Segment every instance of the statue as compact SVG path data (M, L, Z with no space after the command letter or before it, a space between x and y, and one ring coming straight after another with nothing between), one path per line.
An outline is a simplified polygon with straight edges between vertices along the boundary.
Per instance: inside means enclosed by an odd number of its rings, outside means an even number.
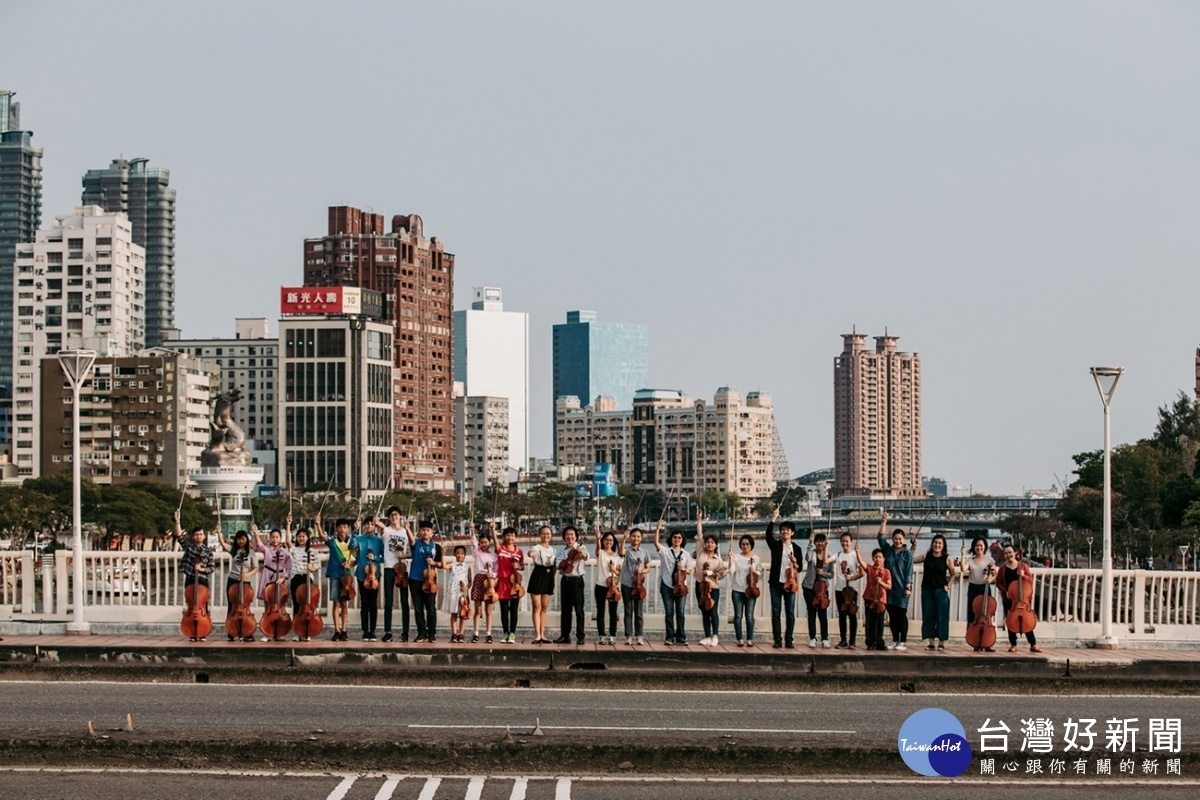
M245 446L245 433L232 418L232 405L240 399L240 392L235 389L229 392L216 395L213 401L212 419L210 425L212 429L209 446L201 453L201 467L250 467L251 457Z

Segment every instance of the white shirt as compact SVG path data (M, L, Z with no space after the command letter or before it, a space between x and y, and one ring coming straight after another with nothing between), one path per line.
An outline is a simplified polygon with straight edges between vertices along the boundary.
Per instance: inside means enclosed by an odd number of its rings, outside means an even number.
M543 546L539 544L530 548L527 554L533 564L537 566L553 567L557 564L556 559L557 552L553 546Z
M852 551L848 553L844 551L837 553L833 564L834 570L834 578L833 587L835 591L844 591L848 585L853 588L861 594L862 590L862 578L852 581L848 581L848 577L860 571L860 563L856 552Z
M751 553L748 557L736 552L732 557L732 591L745 592L748 584L748 577L752 567L760 572L760 589L765 578L762 574L762 562L758 555Z
M660 577L662 584L669 587L673 586L674 580L674 573L677 562L681 569L690 570L695 566L692 556L682 549L677 552L670 548L660 545L659 551L660 555Z
M607 587L607 583L608 579L612 573L612 565L616 565L618 572L620 569L622 560L621 557L615 550L611 553L601 550L597 562L597 568L595 572L595 586Z
M384 568L395 569L401 558L409 558L411 555L409 542L407 534L403 529L395 529L385 526L382 533L384 545Z

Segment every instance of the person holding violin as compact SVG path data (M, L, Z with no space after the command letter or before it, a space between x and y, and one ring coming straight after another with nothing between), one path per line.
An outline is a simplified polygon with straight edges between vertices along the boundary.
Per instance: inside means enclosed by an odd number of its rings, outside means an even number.
M328 596L334 630L331 641L348 641L348 605L353 587L345 584L352 579L354 565L353 556L350 546L350 533L353 524L352 520L344 518L336 520L333 538L326 537L322 525L321 514L317 513L314 519L314 525L317 535L324 539L328 545L329 556L326 566L326 576L329 582Z
M184 578L184 584L201 585L209 589L209 577L213 571L214 562L212 549L206 544L207 534L203 527L194 528L186 537L181 528L180 511L175 511L174 516L174 539L183 552L179 568ZM196 637L194 641L206 641L206 637Z
M244 529L234 533L232 543L225 539L218 529L218 541L222 549L230 555L231 561L225 591L227 599L227 615L233 615L236 605L241 605L240 600L235 602L235 598L241 598L243 594L243 584L250 586L254 577L260 571L256 564L257 557L251 546L250 536ZM251 635L243 636L242 641L249 642L254 641L253 627L248 625L246 629L250 631ZM235 641L235 634L227 633L229 642ZM249 594L251 598L255 595L251 587Z
M906 545L906 533L898 528L894 530L890 544L884 536L888 519L886 508L882 513L881 525L877 537L880 549L884 552L885 563L891 573L892 579L892 587L889 591L887 608L890 628L893 641L887 649L900 650L907 650L906 642L908 629L908 604L912 593L914 572L912 553ZM914 534L914 548L917 538Z
M856 649L856 640L858 624L857 606L863 597L861 579L864 575L862 562L858 554L854 538L847 532L840 536L841 551L833 559L834 579L833 583L834 598L838 613L839 633L839 643L835 646L840 649Z
M360 617L363 641L376 641L380 583L380 574L384 564L384 540L376 531L376 522L373 515L368 514L362 518L358 535L351 540L350 547L356 558L355 578L357 582L360 599Z
M796 591L787 580L788 569L798 571L804 556L799 545L793 541L795 529L791 521L780 522L779 535L774 534L774 525L780 514L776 507L766 530L765 537L772 557L768 583L771 600L773 646L778 647L794 648L794 635L796 604ZM781 624L781 614L786 617L786 629Z
M818 646L817 632L818 622L820 630L820 646L827 649L831 646L828 637L828 607L830 603L830 582L834 577L833 557L829 555L827 536L819 532L811 537L811 542L805 556L805 572L801 585L806 608L807 624L810 638L809 646L814 648Z
M514 579L521 574L524 566L524 551L516 545L516 529L507 526L503 531L503 538L497 552L497 593L499 600L503 637L503 642L512 644L516 642L517 618L520 597L514 593Z
M700 609L705 636L699 643L703 646L719 646L718 632L720 611L720 583L727 573L726 565L720 556L717 538L711 534L704 536L702 532L702 511L698 509L697 516L696 546L697 552L695 567L697 603ZM703 607L711 602L708 610Z
M956 571L955 566L948 556L945 537L941 534L935 534L931 541L929 550L914 557L914 563L924 563L921 590L922 612L922 639L927 641L926 649L944 651L949 632L949 595L948 588Z
M1017 581L1026 580L1032 586L1032 572L1028 564L1025 564L1012 544L1006 544L1003 549L1004 562L995 573L995 584L999 590L1006 619L1013 610L1015 603L1009 595L1010 585ZM1035 635L1031 627L1024 632L1032 653L1042 653L1042 649L1038 647ZM1009 653L1017 652L1017 632L1010 629L1008 635L1010 644ZM1032 597L1027 597L1025 602L1032 603Z
M486 615L486 643L491 644L493 640L492 627L493 609L498 596L497 583L497 554L492 545L495 540L494 522L489 522L489 531L477 536L473 520L469 524L475 573L471 587L470 598L473 604L473 635L471 643L477 643L479 639L480 618Z
M668 546L664 547L660 540L662 521L657 524L654 537L654 545L660 556L660 574L659 589L665 616L665 644L670 645L687 646L685 627L685 617L687 586L687 577L693 573L695 563L692 557L684 549L684 534L676 529L669 534Z
M643 635L643 619L646 591L646 583L649 570L649 554L641 549L643 537L642 531L636 528L625 532L619 550L622 560L620 575L621 592L623 604L623 617L624 631L627 645L646 645Z
M563 547L557 557L557 568L560 573L560 583L561 633L555 644L569 644L573 616L575 621L575 633L577 646L585 643L585 583L584 574L588 553L586 548L579 540L578 530L573 526L568 526L562 531Z
M397 574L407 575L411 555L409 547L411 538L407 524L402 522L401 510L395 505L386 510L387 524L382 528L383 552L383 584L384 628L383 642L393 642L392 620L396 596L399 596L402 626L399 642L407 642L409 637L411 616L410 609L410 596L406 586L398 585Z
M320 566L319 554L313 551L310 534L307 528L300 528L295 534L293 542L290 547L291 569L291 576L289 586L293 607L293 617L298 618L301 612L301 606L298 591L300 587L314 580ZM296 641L308 641L309 637L296 633Z
M754 613L757 599L761 592L762 572L761 559L753 553L754 539L750 535L743 535L739 540L739 553L730 552L728 569L731 576L731 595L733 611L733 624L738 647L754 646Z
M549 605L554 589L554 575L557 562L557 553L551 543L553 533L549 526L543 526L538 530L539 544L532 546L528 554L533 564L533 568L529 581L528 591L532 607L532 622L534 630L533 644L552 643L545 635L545 628Z
M960 572L968 578L967 589L968 627L976 621L974 606L975 598L985 596L990 590L990 586L995 580L995 562L989 550L987 537L977 536L972 540L970 556L964 547L960 553ZM994 648L976 648L977 652L981 651L994 652Z
M609 530L598 535L595 554L596 562L594 593L598 635L600 644L616 645L616 638L618 599L620 595L620 582L621 560L617 547L615 534ZM607 611L608 631L606 640L606 613Z
M866 608L865 642L868 650L887 651L883 637L887 593L892 590L892 574L886 565L884 548L876 548L872 553L872 562L863 566L862 571L866 578L863 597L863 603ZM856 542L855 550L859 563L863 563L860 549Z
M412 552L409 579L409 586L417 630L416 643L426 642L435 643L437 622L436 593L436 583L432 583L433 591L427 591L425 587L429 576L428 571L432 570L435 577L437 570L443 566L444 555L441 545L433 540L434 526L432 521L423 520L418 523L419 538L410 543Z
M462 603L469 603L470 591L473 579L470 566L465 560L467 550L464 545L456 545L453 550L454 560L444 564L447 574L449 589L447 593L447 609L450 615L451 643L461 643L465 641L465 629L467 617L461 614Z

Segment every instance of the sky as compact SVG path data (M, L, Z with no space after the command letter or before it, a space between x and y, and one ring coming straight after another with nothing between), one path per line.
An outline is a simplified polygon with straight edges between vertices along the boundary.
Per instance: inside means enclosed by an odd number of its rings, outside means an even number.
M531 454L551 457L551 329L570 309L595 309L603 320L649 324L651 383L709 399L720 385L770 392L793 476L833 464L833 362L848 331L895 335L923 361L923 471L978 492L1009 493L1050 485L1072 467L1071 454L1102 447L1102 405L1087 368L1100 364L1125 367L1111 410L1114 443L1150 435L1158 407L1194 385L1200 200L1200 4L1155 3L458 2L58 3L52 25L43 3L1 1L0 22L10 32L0 53L0 88L16 90L25 126L45 152L43 226L79 202L81 175L122 155L168 169L177 193L177 324L188 338L232 335L235 316L278 316L279 286L302 284L303 239L325 234L327 206L352 205L391 216L416 212L456 258L456 308L467 307L472 285L502 286L507 309L530 313Z

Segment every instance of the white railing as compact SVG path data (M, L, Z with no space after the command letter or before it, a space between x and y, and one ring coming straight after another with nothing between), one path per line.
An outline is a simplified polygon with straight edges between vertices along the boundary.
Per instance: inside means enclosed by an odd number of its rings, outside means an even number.
M184 578L179 570L180 552L86 551L84 595L89 622L174 622L183 606ZM1200 641L1200 573L1133 570L1114 571L1114 620L1119 636L1136 641ZM1087 641L1100 634L1101 570L1036 568L1032 606L1039 619L1038 634L1047 639ZM34 559L29 553L0 553L0 619L14 617L64 620L71 612L71 552L58 551L52 572L36 571L53 582L48 608L37 609ZM644 612L647 630L658 631L664 626L656 560L651 562ZM966 580L958 576L950 586L951 636L962 637L968 617ZM230 560L227 554L217 554L211 584L213 617L219 624L224 618L224 591ZM765 581L755 607L756 634L760 640L770 633L770 593ZM910 639L919 638L921 565L917 565L913 583L918 587L909 600ZM727 578L720 589L719 606L722 627L727 635L732 614L731 581ZM693 587L684 603L690 637L698 638L701 626ZM586 612L594 617L595 559L590 559L584 568ZM807 638L805 602L797 596L797 638ZM325 556L321 554L321 612L328 614L328 581L323 577ZM836 635L838 610L832 606L829 611L830 636ZM521 600L522 626L528 625L529 598ZM558 633L558 613L547 622L549 631ZM558 580L550 611L559 611ZM255 599L253 609L257 616L262 612L261 602ZM357 612L361 594L350 605ZM447 594L443 578L442 611ZM526 564L526 586L532 568ZM1003 626L1003 613L997 615L998 625ZM351 616L352 629L358 617Z

